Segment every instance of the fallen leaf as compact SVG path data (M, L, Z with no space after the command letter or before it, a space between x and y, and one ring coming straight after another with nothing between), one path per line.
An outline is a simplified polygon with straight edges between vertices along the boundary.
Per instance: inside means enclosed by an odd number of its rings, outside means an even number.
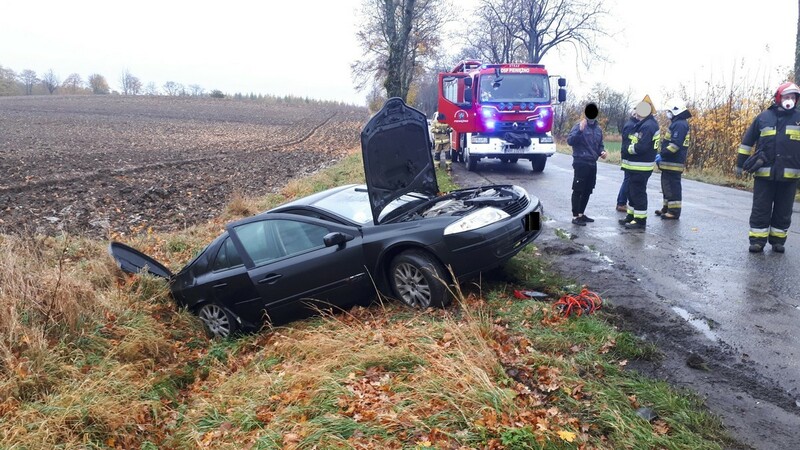
M561 439L565 441L570 443L574 441L576 436L576 433L567 431L558 431L557 433Z

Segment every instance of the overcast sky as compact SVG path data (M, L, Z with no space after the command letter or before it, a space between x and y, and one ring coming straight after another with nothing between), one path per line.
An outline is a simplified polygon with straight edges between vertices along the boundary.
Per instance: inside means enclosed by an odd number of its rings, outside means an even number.
M358 25L357 10L362 0L276 1L257 2L238 0L211 3L188 1L139 0L134 2L72 0L68 1L39 0L35 2L4 2L0 16L0 65L18 71L33 69L40 75L52 68L62 80L70 73L77 72L86 80L91 72L104 75L113 89L119 89L120 75L126 68L146 85L154 81L160 88L167 80L232 93L290 94L364 104L364 94L354 90L349 65L362 54L354 38ZM608 30L616 36L597 43L612 62L585 68L578 66L570 55L547 54L543 60L551 74L567 75L570 90L579 95L596 82L603 82L618 90L630 90L637 97L649 92L659 107L664 94L682 83L692 90L702 91L707 80L743 80L776 86L793 66L798 6L795 0L680 0L666 1L606 0L603 5L611 11ZM458 5L473 5L476 0L460 0Z

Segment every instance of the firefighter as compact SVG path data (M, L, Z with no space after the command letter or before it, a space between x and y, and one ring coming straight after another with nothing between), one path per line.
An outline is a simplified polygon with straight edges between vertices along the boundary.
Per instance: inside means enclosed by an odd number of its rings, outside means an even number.
M630 139L629 137L632 133L633 128L639 121L638 117L633 109L631 109L630 114L620 129L620 133L622 138L621 145L621 158L627 160L628 156L627 150L630 144ZM628 208L629 188L629 173L620 166L620 170L623 170L624 177L618 193L616 210L622 212L627 212Z
M433 131L435 151L435 160L440 162L442 151L445 151L445 160L447 160L451 153L450 134L452 130L445 122L445 115L442 113L437 113L436 120L433 125ZM450 168L450 161L447 161L447 167Z
M745 133L739 146L736 171L739 176L744 172L754 174L753 202L749 223L749 251L753 253L761 253L768 241L771 245L773 252L784 253L784 247L790 225L794 199L800 174L800 111L796 108L800 97L800 88L792 82L785 82L779 86L774 95L774 103L758 115Z
M640 120L633 127L629 136L630 143L627 149L627 157L622 160L621 167L628 173L629 187L629 204L626 217L618 221L627 229L645 230L646 226L648 201L646 192L647 182L651 175L655 164L655 156L660 143L660 136L659 125L654 117L655 107L647 94L635 109L635 113Z
M690 139L690 127L687 120L691 115L682 99L673 99L668 102L666 115L670 122L669 128L664 138L661 142L661 151L656 157L656 162L661 172L661 183L663 195L663 204L662 209L656 210L655 214L666 220L676 220L680 218L682 207L682 194L681 177L685 167Z
M573 163L574 175L572 187L573 191L571 201L573 217L572 224L583 226L595 220L584 214L590 196L596 184L597 166L597 158L605 159L607 154L604 149L603 132L597 121L599 110L596 104L590 102L584 109L585 118L573 126L566 141L573 148Z

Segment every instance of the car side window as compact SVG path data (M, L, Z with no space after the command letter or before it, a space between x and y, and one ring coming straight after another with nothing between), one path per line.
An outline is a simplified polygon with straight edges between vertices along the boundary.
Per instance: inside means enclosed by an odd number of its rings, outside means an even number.
M329 231L324 227L312 224L287 220L274 220L273 223L276 228L279 243L285 251L287 256L303 253L315 248L319 248L324 246L323 238Z
M323 237L329 232L325 227L292 220L265 220L245 224L235 227L235 231L245 250L255 265L261 265L268 262L308 251L317 248L324 247Z
M220 247L218 251L212 267L212 271L219 271L243 265L243 261L229 236Z

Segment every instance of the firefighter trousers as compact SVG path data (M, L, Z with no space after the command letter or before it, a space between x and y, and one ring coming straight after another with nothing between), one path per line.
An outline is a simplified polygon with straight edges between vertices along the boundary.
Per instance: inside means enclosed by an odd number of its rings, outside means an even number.
M648 203L648 199L646 190L648 181L653 171L640 171L630 170L628 177L629 182L628 191L628 199L629 203L628 214L628 219L633 219L637 221L646 223Z
M682 190L681 179L682 173L677 171L663 170L661 173L661 184L663 195L663 205L662 212L668 212L676 217L679 217L681 213Z
M749 222L750 226L749 239L751 244L784 244L790 227L794 197L797 190L798 181L776 181L755 177L754 182L752 209Z

